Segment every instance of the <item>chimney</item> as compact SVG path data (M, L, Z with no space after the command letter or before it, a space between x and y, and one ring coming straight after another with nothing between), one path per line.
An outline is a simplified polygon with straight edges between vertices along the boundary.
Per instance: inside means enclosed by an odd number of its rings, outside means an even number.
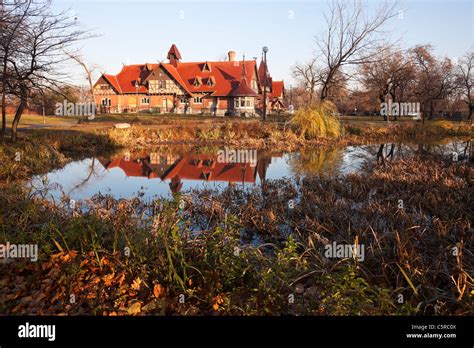
M228 54L229 61L235 61L235 51L229 51Z

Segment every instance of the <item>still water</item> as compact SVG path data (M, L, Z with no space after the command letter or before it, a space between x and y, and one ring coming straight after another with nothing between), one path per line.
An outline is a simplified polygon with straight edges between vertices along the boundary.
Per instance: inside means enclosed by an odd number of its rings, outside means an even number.
M70 163L63 168L43 175L35 176L31 181L30 185L35 192L56 200L65 195L77 201L90 198L97 194L108 195L118 199L140 197L146 202L158 198L170 198L175 193L184 193L190 190L221 189L232 186L244 189L260 185L266 180L286 178L298 178L310 175L342 175L365 170L371 165L411 156L435 155L459 161L472 161L472 141L449 141L442 144L386 144L309 149L302 152L287 153L248 149L201 149L185 150L181 148L164 148L146 149L132 153L125 151L103 158L88 158Z

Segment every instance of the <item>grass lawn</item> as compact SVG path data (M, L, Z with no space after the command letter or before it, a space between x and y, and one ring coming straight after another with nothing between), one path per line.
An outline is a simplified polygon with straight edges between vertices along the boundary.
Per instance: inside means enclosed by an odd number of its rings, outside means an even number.
M20 122L20 126L43 125L43 124L48 125L65 125L76 124L79 118L80 117L66 117L50 116L32 115L25 114L21 117ZM7 126L10 126L13 120L14 115L7 115Z

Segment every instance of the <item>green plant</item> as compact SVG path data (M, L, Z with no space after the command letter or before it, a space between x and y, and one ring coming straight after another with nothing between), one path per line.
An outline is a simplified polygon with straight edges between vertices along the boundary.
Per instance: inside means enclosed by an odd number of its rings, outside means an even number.
M296 128L296 132L302 137L306 139L315 139L319 137L340 137L342 129L338 120L333 116L337 111L334 105L329 102L323 102L311 107L298 110L293 116L290 121L290 124Z
M352 135L355 135L360 136L364 134L364 130L361 128L353 126L349 126L347 129L347 132Z

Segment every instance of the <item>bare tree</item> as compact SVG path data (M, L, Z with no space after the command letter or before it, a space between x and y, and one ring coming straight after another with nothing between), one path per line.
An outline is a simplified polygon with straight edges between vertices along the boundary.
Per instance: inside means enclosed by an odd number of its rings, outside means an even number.
M308 93L308 106L312 106L313 99L315 92L316 87L321 81L321 72L318 68L317 63L317 59L315 58L305 64L297 63L293 70L293 75L302 85Z
M33 16L26 16L21 23L19 31L19 43L15 54L15 58L9 57L7 63L11 78L6 82L11 92L20 100L12 123L11 132L12 142L17 139L17 128L22 115L27 105L28 99L33 91L48 89L59 90L66 75L63 71L63 64L70 59L65 52L72 50L72 45L86 37L86 32L77 28L75 19L70 17L64 12L56 14L50 11L51 2L47 0L39 0L31 5L36 9L42 9Z
M23 30L28 19L39 15L46 7L47 3L39 4L32 0L7 0L2 2L0 9L0 59L1 69L0 73L1 79L1 97L2 119L1 136L4 137L6 132L6 108L7 96L9 92L8 85L12 76L9 61L17 59L20 47L24 41L24 34Z
M379 5L372 15L369 14L366 4L358 1L334 0L329 4L329 11L325 16L327 25L327 29L323 34L316 36L315 40L320 54L323 58L323 66L322 70L320 99L323 100L327 98L330 87L338 71L340 72L343 66L365 63L371 61L380 59L380 54L389 46L380 44L385 41L384 32L384 26L397 14L398 3L395 1L386 1Z
M472 123L472 116L474 105L474 92L473 88L474 80L474 52L468 52L459 62L456 67L456 82L458 86L462 93L464 100L468 107L468 118Z
M381 56L379 60L366 62L360 65L359 72L361 77L361 81L366 91L371 91L378 96L380 103L384 103L389 96L393 102L397 102L403 100L409 88L414 82L416 77L413 59L409 54L400 50L395 50L390 47L381 50L384 52Z
M95 72L100 68L96 65L89 66L81 55L77 53L70 53L66 52L67 56L69 57L77 63L84 71L86 80L87 80L88 85L89 89L90 97L93 103L95 101L94 94L94 76Z
M416 84L413 93L420 101L422 121L424 124L426 117L432 117L434 112L435 101L449 97L455 90L455 85L452 62L447 58L439 60L432 54L432 48L429 44L424 46L417 46L411 50L416 65L417 73Z

